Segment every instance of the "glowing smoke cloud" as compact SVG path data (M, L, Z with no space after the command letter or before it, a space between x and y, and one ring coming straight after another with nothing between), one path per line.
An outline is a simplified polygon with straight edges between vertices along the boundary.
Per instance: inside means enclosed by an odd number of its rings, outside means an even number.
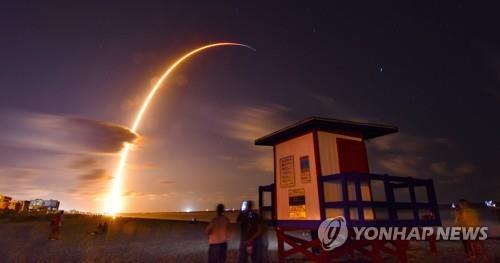
M140 125L143 116L154 96L164 81L177 66L190 57L202 51L213 47L224 46L239 46L248 48L255 51L252 47L243 44L226 42L217 43L206 45L191 51L180 58L173 64L169 67L153 87L144 101L132 125L131 131L135 133ZM115 174L113 183L110 194L109 193L105 210L107 214L114 215L122 210L122 205L121 186L123 177L124 169L129 152L132 146L130 143L126 143L120 153L120 158Z

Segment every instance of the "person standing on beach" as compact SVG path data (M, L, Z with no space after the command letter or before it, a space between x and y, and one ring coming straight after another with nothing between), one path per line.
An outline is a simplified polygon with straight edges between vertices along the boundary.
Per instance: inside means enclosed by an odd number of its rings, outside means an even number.
M264 262L264 259L262 243L262 222L259 214L252 210L252 201L243 201L247 203L245 208L242 207L240 214L238 215L237 222L240 223L241 229L240 239L240 243L238 255L238 263L246 263L249 256L251 257L253 263L259 263Z
M228 227L230 222L228 218L224 214L225 209L223 204L218 204L216 207L217 216L213 218L207 227L206 232L209 236L209 240L208 263L223 263L226 261L227 245L227 239Z
M460 199L456 210L455 221L455 225L458 227L463 227L467 228L472 227L479 227L479 217L477 212L473 209L468 201L464 199ZM488 256L483 246L479 240L466 240L462 239L463 244L466 255L469 260L475 260L479 258L484 258Z
M63 215L64 211L59 211L61 212L57 214L53 217L52 217L50 225L51 229L49 236L49 240L59 240L60 231L61 225L62 227Z

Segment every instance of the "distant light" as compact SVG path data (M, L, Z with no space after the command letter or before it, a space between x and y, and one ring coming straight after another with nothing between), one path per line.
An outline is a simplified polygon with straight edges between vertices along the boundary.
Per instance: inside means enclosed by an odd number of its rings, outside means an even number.
M451 206L451 208L456 208L456 207L455 203L452 203Z
M186 207L185 212L189 213L193 211L192 210L191 208L187 208Z
M491 208L492 206L493 208L497 206L496 205L493 201L494 200L486 200L488 201L484 201L484 202L486 206Z
M235 208L232 208L232 211L235 211Z

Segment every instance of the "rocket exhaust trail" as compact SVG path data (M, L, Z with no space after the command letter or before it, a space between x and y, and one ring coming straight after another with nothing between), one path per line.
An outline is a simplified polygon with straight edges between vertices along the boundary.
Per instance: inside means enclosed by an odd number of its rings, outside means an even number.
M238 43L224 42L206 45L188 52L171 65L160 78L153 87L146 98L137 114L132 126L131 131L135 133L139 127L144 114L146 111L151 101L163 83L174 69L185 60L198 53L207 49L220 46L239 46L251 49L251 50L255 51L255 49L247 45ZM115 172L112 186L105 208L105 212L110 215L115 215L121 211L122 207L121 187L125 166L129 152L132 146L133 145L126 142L120 153L120 157L117 168Z

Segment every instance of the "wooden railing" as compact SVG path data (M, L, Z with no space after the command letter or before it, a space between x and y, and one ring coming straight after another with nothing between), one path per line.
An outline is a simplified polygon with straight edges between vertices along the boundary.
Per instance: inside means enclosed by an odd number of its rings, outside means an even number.
M421 179L409 177L399 177L387 175L350 173L334 174L320 177L321 184L320 191L323 191L325 183L340 181L342 190L341 200L330 202L325 201L325 196L321 193L320 206L323 212L328 208L342 208L349 226L436 226L441 225L439 210L432 179ZM374 201L373 196L368 200L362 200L361 183L366 182L373 188L374 181L381 181L384 188L383 192L385 196L384 201ZM396 200L394 189L408 188L410 201L405 202ZM426 191L426 202L417 202L417 197L415 191L415 187L424 187ZM354 182L356 198L350 199L348 195L348 182ZM364 208L370 208L374 210L374 219L364 219ZM398 218L398 212L404 210L412 212L412 218L408 219ZM377 218L377 209L383 209L387 211L387 218ZM352 208L357 209L358 218L350 218L350 211Z
M274 210L275 198L275 191L274 184L270 184L270 185L263 186L259 186L259 209L261 214L263 214L267 212L271 212L271 217L270 219L271 223L276 220L275 209ZM271 204L269 205L265 205L264 202L264 193L267 193L266 192L270 193L271 199Z
M343 209L343 215L346 219L348 226L441 226L441 221L433 181L429 179L421 179L409 177L399 177L387 175L373 174L346 173L321 176L319 183L320 199L319 201L321 212L322 221L327 217L326 209ZM263 186L259 186L259 206L261 213L270 212L272 221L276 221L275 206L274 208L276 198L274 184ZM376 189L378 192L382 192L384 196L384 201L374 201L372 196L367 200L362 200L362 185L366 184L373 189L375 181L383 182L376 187L384 187L383 191ZM324 188L325 184L334 182L341 184L341 193L339 200L331 201L325 201ZM396 200L395 189L407 188L409 193L409 201L402 201ZM417 201L417 196L415 190L418 186L426 189L426 202ZM397 213L401 211L409 211L412 218L401 218ZM271 194L271 204L264 204L264 195L266 192ZM354 184L354 197L348 195L348 184ZM365 209L371 209L373 216L372 218L365 218ZM349 212L354 208L357 212L357 217L352 219ZM384 210L387 214L383 219L380 215L380 210Z

